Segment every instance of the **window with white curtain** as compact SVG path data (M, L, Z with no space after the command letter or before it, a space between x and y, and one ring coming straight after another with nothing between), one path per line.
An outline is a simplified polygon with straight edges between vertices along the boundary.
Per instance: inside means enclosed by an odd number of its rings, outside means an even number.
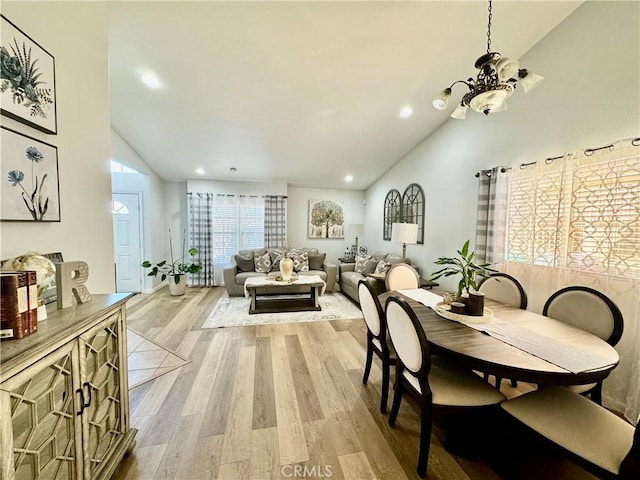
M264 198L255 196L216 195L213 202L212 211L212 225L211 229L214 271L214 285L223 285L223 278L222 274L223 268L239 250L260 248L264 246Z

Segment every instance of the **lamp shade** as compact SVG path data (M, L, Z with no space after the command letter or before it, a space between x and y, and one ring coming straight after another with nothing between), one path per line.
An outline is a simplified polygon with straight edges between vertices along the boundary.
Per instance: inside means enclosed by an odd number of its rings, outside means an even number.
M418 224L400 223L392 223L392 236L391 241L396 243L411 244L417 244L418 228Z

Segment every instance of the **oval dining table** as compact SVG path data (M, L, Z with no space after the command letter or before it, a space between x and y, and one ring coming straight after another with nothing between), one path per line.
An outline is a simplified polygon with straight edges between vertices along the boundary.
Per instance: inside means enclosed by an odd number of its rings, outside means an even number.
M379 297L384 310L386 299L393 294L407 301L417 316L425 332L433 353L454 359L474 370L498 377L544 385L579 385L597 382L606 378L619 362L619 356L615 349L603 340L588 332L554 319L487 299L484 305L492 310L495 318L516 324L538 334L571 347L602 358L607 365L587 371L575 373L470 327L463 323L441 317L431 308L396 291L382 293Z

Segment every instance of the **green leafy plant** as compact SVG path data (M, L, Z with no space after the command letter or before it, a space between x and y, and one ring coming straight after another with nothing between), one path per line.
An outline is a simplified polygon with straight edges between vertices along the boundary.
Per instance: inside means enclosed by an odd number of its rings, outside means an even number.
M461 297L464 289L468 294L471 288L476 290L479 282L478 277L486 277L497 270L489 268L490 263L480 264L474 264L475 252L469 252L469 240L467 240L461 250L457 250L459 257L439 257L434 263L437 265L446 265L445 267L433 273L430 280L435 280L442 277L447 277L455 275L462 275L458 285L457 297Z
M196 262L194 258L199 252L198 248L192 247L185 252L186 248L186 234L184 235L182 249L182 256L174 261L171 233L169 229L169 237L171 261L165 260L155 263L146 260L140 265L145 268L151 268L151 271L146 275L153 276L161 275L161 280L164 281L168 276L173 277L175 285L180 282L179 275L198 273L203 268L200 262ZM189 256L191 257L190 261L184 260Z

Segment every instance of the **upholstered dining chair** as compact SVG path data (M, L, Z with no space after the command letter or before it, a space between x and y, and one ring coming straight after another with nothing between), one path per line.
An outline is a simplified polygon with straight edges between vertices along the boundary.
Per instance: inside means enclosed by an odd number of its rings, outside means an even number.
M391 366L395 365L396 357L388 341L386 319L383 309L373 288L370 283L365 280L361 280L358 285L358 293L360 301L360 306L367 328L367 354L363 377L363 384L367 384L372 364L374 354L380 358L382 363L382 386L380 411L384 414L387 410L390 370Z
M530 429L568 452L581 464L601 478L640 479L640 430L613 413L565 387L545 387L504 402L500 405L507 413Z
M483 279L478 286L478 291L484 293L486 298L517 307L523 310L527 308L528 301L526 293L524 289L518 280L512 276L505 273L494 273L490 276Z
M420 282L420 278L418 272L411 265L404 263L397 263L390 267L385 278L385 286L387 291L403 289L415 289L419 288Z
M624 328L624 323L622 313L614 302L602 293L589 287L581 286L569 286L558 291L551 295L543 307L543 315L572 325L589 332L604 340L612 346L616 345L621 338ZM601 404L602 390L602 381L594 384L579 385L570 387L576 392L585 395L589 394L594 402Z
M415 398L420 406L421 421L419 454L417 471L419 476L425 477L427 469L434 407L444 406L462 409L495 406L505 399L504 395L469 370L449 362L445 359L438 356L431 356L426 334L413 310L405 300L397 297L389 297L386 302L385 309L389 334L397 356L394 398L388 424L395 426L403 394L407 393Z
M483 279L478 286L478 291L484 293L486 298L509 305L517 307L521 309L526 310L528 302L527 296L523 287L517 279L510 275L505 273L497 272ZM500 388L502 379L496 376L496 387ZM516 387L518 382L511 380L511 386ZM488 379L488 375L485 373L485 379Z

